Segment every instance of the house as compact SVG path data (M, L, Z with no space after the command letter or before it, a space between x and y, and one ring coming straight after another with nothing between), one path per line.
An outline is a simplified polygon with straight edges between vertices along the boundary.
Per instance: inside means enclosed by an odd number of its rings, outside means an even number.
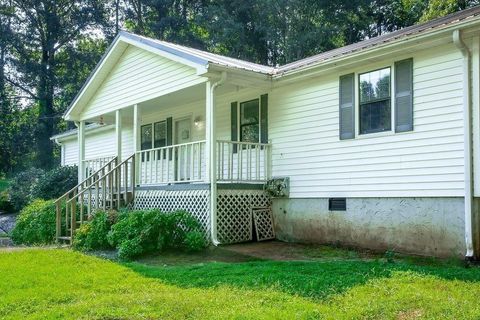
M80 220L97 208L129 205L136 208L187 209L200 219L214 244L246 241L271 237L273 220L275 237L288 241L335 243L383 250L390 249L411 253L438 256L464 255L470 259L479 255L480 126L480 7L475 7L432 21L277 67L264 66L123 32L117 36L64 115L66 120L75 122L79 129L52 137L62 148L62 164L79 164L79 186L60 200L67 204L67 230L62 230L60 212L58 232L60 238L70 237L79 222L77 209L81 211Z

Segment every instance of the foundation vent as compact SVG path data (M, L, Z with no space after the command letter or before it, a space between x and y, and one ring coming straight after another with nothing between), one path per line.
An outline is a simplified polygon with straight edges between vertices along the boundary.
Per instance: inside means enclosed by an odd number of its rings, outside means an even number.
M346 198L329 198L329 211L346 211Z

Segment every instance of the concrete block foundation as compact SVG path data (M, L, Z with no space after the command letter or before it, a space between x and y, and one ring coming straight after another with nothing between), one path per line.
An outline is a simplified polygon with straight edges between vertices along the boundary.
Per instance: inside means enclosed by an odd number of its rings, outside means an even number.
M346 211L329 211L328 204L328 198L290 199L274 199L272 205L276 235L278 239L291 242L318 243L337 243L342 245L366 248L382 251L389 250L406 253L441 257L464 256L465 252L464 219L464 199L459 197L449 198L346 198Z

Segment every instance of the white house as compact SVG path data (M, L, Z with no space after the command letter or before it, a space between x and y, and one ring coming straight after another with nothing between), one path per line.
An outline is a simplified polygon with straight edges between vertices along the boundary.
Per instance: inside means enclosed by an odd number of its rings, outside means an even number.
M62 165L79 164L80 180L88 179L62 200L71 204L67 218L74 216L74 202L82 203L80 220L97 208L130 204L136 208L187 209L200 218L215 244L271 238L270 211L273 215L275 237L289 241L335 243L383 250L388 249L435 256L464 255L470 258L479 255L480 137L480 8L476 7L439 19L327 52L278 67L258 65L124 32L118 35L63 117L77 124L79 129L51 137L62 146ZM280 195L264 189L266 181L284 187ZM59 237L66 233L59 227Z

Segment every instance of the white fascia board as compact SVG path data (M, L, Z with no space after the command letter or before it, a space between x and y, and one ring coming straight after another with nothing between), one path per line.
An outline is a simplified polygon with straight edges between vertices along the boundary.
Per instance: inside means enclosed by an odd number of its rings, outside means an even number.
M89 87L91 83L95 78L101 72L104 67L106 63L112 55L117 49L119 45L119 37L118 35L112 44L109 49L107 49L106 53L102 58L84 84L74 99L65 113L63 118L68 121L78 120L77 118L72 116L72 112L77 105L80 98L84 95L86 91Z
M189 66L197 70L197 74L201 74L206 72L208 65L209 61L162 44L150 39L142 37L128 33L122 32L120 36L119 40L134 46L140 48L176 62Z

